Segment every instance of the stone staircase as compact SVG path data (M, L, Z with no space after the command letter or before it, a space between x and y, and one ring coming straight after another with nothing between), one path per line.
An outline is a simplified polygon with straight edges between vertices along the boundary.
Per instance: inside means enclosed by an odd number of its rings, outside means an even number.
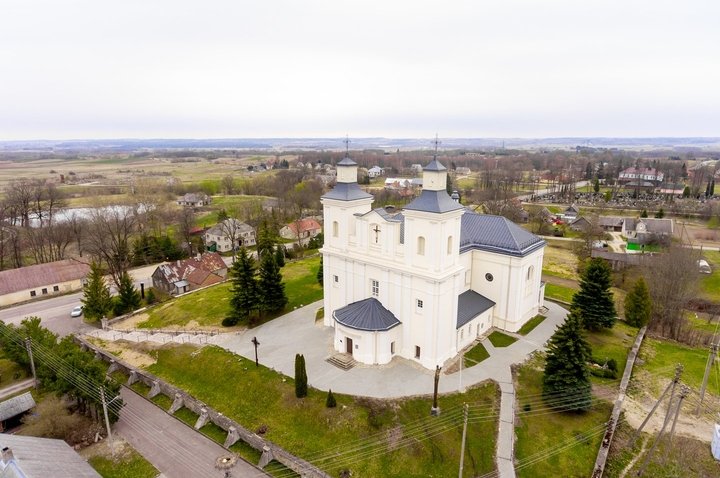
M129 331L113 330L98 330L85 334L88 336L98 338L102 340L109 341L126 340L132 342L152 342L161 344L170 343L187 343L199 345L211 344L215 344L222 335L215 333L204 333L195 331L184 333L181 331L174 332L154 331L150 330L146 331L136 330Z
M350 354L344 353L335 353L327 358L326 361L331 364L341 369L346 371L351 369L358 364L357 363Z

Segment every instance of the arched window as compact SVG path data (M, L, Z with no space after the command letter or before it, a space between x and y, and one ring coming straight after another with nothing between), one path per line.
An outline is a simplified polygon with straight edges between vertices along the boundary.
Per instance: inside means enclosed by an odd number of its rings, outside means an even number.
M338 237L339 233L339 225L337 221L333 221L332 225L333 237Z
M452 254L453 241L453 237L451 236L449 236L447 240L447 254L450 255Z
M425 239L423 236L419 236L417 240L417 254L420 255L424 255L425 251Z
M533 280L534 274L534 266L531 265L528 269L527 271L527 275L526 279L528 282Z

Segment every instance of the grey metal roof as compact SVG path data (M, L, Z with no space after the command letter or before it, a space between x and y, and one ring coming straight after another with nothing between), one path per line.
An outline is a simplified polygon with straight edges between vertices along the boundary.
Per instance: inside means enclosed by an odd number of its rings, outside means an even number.
M16 463L28 478L102 478L87 462L62 440L13 435L0 434L0 448L8 447L12 450Z
M495 302L480 294L472 290L468 290L458 295L458 308L456 329L460 328L482 313L493 307Z
M438 158L433 158L433 160L427 165L423 168L423 171L445 171L447 170L445 166L440 163L437 159Z
M350 158L346 156L341 161L336 164L339 166L357 166L357 163L355 162Z
M436 213L442 213L460 209L464 207L450 198L445 190L435 191L423 190L420 196L413 200L411 203L404 207L404 209L411 210L415 210Z
M546 242L539 237L523 229L504 217L491 215L479 214L466 210L461 219L460 253L474 249L520 257L525 256L544 246Z
M11 398L0 403L0 421L14 417L35 407L36 404L30 392L25 393Z
M332 317L339 323L353 329L365 331L387 331L400 324L400 321L375 298L370 298L352 303L335 311Z
M343 200L348 201L361 199L372 198L372 195L362 190L357 183L343 183L337 182L334 188L322 196L321 198Z

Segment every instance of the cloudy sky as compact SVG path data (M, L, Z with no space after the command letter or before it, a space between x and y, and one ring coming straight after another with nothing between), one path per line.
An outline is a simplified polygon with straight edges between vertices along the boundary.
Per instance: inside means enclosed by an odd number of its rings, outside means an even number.
M313 137L343 136L430 137L437 133L443 137L673 136L720 136L720 0L476 0L472 1L338 0L121 0L0 0L0 139L129 138Z

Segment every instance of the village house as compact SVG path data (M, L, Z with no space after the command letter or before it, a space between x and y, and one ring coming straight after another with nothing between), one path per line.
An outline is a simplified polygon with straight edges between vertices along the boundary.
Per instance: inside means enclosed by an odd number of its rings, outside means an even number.
M317 220L310 218L305 218L290 223L282 227L279 232L280 236L286 239L297 241L304 245L308 243L310 239L316 237L322 231L322 227Z
M172 295L181 294L202 287L222 282L227 277L227 266L220 255L214 252L197 255L196 257L159 265L152 275L153 287Z
M21 424L21 419L26 413L35 408L36 404L30 392L26 392L24 393L0 402L0 432L4 432L4 431L17 426Z
M88 462L63 440L6 434L0 434L0 447L2 451L0 458L0 477L7 478L101 478L100 474L91 467Z
M195 207L200 207L211 204L212 198L206 194L202 193L186 193L185 195L177 199L177 204L182 206Z
M88 264L72 259L65 260L13 269L0 271L0 306L10 305L45 296L61 294L81 289L90 269Z
M212 252L227 252L244 247L254 246L256 243L256 235L255 231L252 227L237 219L233 218L229 218L210 228L205 232L204 237L205 244L208 250Z
M384 174L384 170L378 166L373 166L372 168L368 169L367 173L369 178L375 178L380 176Z
M544 283L540 280L545 241L501 216L476 214L451 198L446 191L447 169L435 158L423 169L423 188L421 194L400 211L390 207L372 209L373 196L361 189L357 183L357 164L347 157L338 164L338 180L336 186L321 198L326 229L324 235L323 258L325 326L334 328L333 349L364 364L386 364L397 356L413 361L428 369L443 365L493 327L514 332L538 313L544 299Z

